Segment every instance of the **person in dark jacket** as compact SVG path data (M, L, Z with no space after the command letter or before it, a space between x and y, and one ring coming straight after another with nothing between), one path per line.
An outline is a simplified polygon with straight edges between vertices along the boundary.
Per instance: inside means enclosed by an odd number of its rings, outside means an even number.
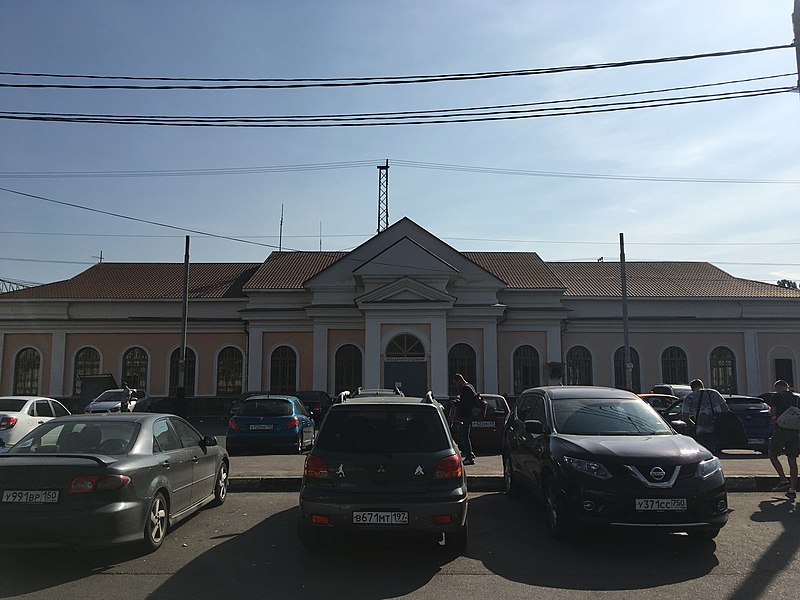
M772 491L785 491L787 497L791 500L796 499L796 491L798 472L797 458L800 453L800 431L781 427L776 424L769 446L769 458L779 477L779 481ZM800 407L800 396L790 391L790 385L784 380L777 380L774 385L774 392L768 400L772 419L776 421L790 406ZM780 454L786 454L789 467L789 480L787 481L783 466L779 458Z
M475 465L475 458L470 437L473 416L472 409L477 403L478 395L473 385L467 382L462 374L456 374L454 378L453 382L459 389L459 396L455 403L456 407L456 416L462 423L460 439L459 444L463 458L463 465Z

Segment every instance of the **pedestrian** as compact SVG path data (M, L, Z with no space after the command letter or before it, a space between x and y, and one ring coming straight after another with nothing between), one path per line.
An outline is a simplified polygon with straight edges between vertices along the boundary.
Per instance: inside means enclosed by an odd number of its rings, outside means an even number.
M716 430L714 418L714 413L730 412L729 407L720 393L716 389L705 388L703 381L699 379L695 379L689 383L692 391L684 397L681 411L682 419L695 429L693 437L715 455L719 450L719 440Z
M130 403L132 398L132 391L129 387L127 382L123 382L122 396L120 406L120 413L129 412Z
M769 444L769 458L779 477L779 481L772 491L785 491L788 498L793 501L796 497L798 470L797 458L800 453L800 430L782 428L775 422L790 407L800 407L800 396L790 390L789 383L781 379L774 383L774 392L768 399L772 420L775 424L774 432ZM783 467L779 459L780 454L786 454L789 467L789 480L787 481Z
M475 465L475 458L470 437L473 416L472 409L478 402L479 396L473 385L467 382L461 373L454 375L453 383L458 387L459 391L458 399L455 401L456 415L458 419L462 422L459 444L465 465Z

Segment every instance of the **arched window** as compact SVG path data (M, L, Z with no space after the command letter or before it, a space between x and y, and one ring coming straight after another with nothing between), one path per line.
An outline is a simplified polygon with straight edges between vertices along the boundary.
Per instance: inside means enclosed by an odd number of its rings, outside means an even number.
M184 393L185 397L190 397L195 395L196 356L193 350L187 347L185 355L185 372ZM177 348L172 352L170 360L169 396L176 396L177 390L180 384L179 377L179 363L181 348Z
M122 369L122 377L120 383L127 383L130 388L135 389L146 389L148 378L148 358L144 349L140 347L133 347L126 351L123 356Z
M518 396L526 389L540 385L540 376L539 355L536 349L529 345L524 345L517 348L513 355L513 385L514 395Z
M416 336L408 334L402 334L393 338L388 344L386 350L386 357L393 358L425 358L425 349L423 344Z
M662 353L661 359L662 375L662 383L673 384L684 384L688 383L688 362L686 354L680 347L672 346L665 349Z
M626 389L626 378L624 354L624 347L619 347L615 353L614 360L615 387L621 389ZM633 365L631 375L632 387L631 391L635 393L641 393L641 385L640 360L638 351L634 348L630 346L630 360Z
M219 396L233 396L241 394L243 389L243 354L238 348L230 346L221 350L217 357L217 387L216 394Z
M589 350L583 346L575 346L569 350L566 357L567 379L567 385L593 385L593 377L592 356Z
M270 370L270 392L277 394L293 394L296 390L296 381L297 359L295 351L291 348L287 346L279 346L272 352Z
M475 351L470 345L463 343L459 343L454 345L450 350L448 356L448 394L455 397L459 392L455 385L454 387L453 380L454 376L458 373L462 374L467 381L477 388L477 363Z
M73 379L73 395L80 395L82 387L81 378L90 375L96 375L100 373L100 357L99 353L96 349L89 347L85 347L77 352L75 357Z
M41 356L36 349L29 347L21 350L15 357L13 395L37 395L41 392L39 388L40 382Z
M358 389L362 384L362 355L360 350L355 346L351 344L345 344L336 351L334 362L334 392L337 394L343 391L353 391Z
M727 394L737 394L736 362L734 353L730 348L723 346L718 346L711 352L710 361L711 387L717 389L720 393Z

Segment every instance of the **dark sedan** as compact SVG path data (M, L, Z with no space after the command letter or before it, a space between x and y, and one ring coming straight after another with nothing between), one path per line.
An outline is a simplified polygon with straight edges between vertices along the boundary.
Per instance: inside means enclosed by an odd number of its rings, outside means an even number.
M727 521L728 511L724 477L719 459L691 438L677 433L648 405L633 393L617 389L585 386L561 386L529 389L520 397L507 421L503 452L504 481L507 494L514 497L527 488L545 500L547 531L556 539L569 538L581 528L590 526L611 528L681 532L703 539L714 538Z
M722 395L731 411L737 416L743 424L746 437L746 444L731 444L722 439L719 450L732 449L746 449L764 453L768 452L769 441L774 431L774 425L771 421L769 405L761 398L742 395ZM676 401L663 414L668 421L680 420L682 401Z
M139 542L150 552L160 547L168 531L175 523L210 503L223 504L227 494L229 465L228 455L213 436L203 436L186 421L173 415L126 413L93 415L75 415L53 419L27 434L8 453L0 455L0 520L3 524L0 547L82 546L96 547L125 542Z

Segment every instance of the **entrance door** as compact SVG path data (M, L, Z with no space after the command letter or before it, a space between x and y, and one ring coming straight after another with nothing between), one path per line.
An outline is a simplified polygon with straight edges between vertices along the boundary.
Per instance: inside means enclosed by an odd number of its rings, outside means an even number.
M405 395L421 397L425 395L429 389L427 383L427 362L423 361L405 362L395 362L388 358L384 365L384 385L387 387L393 387L399 382L400 388Z

